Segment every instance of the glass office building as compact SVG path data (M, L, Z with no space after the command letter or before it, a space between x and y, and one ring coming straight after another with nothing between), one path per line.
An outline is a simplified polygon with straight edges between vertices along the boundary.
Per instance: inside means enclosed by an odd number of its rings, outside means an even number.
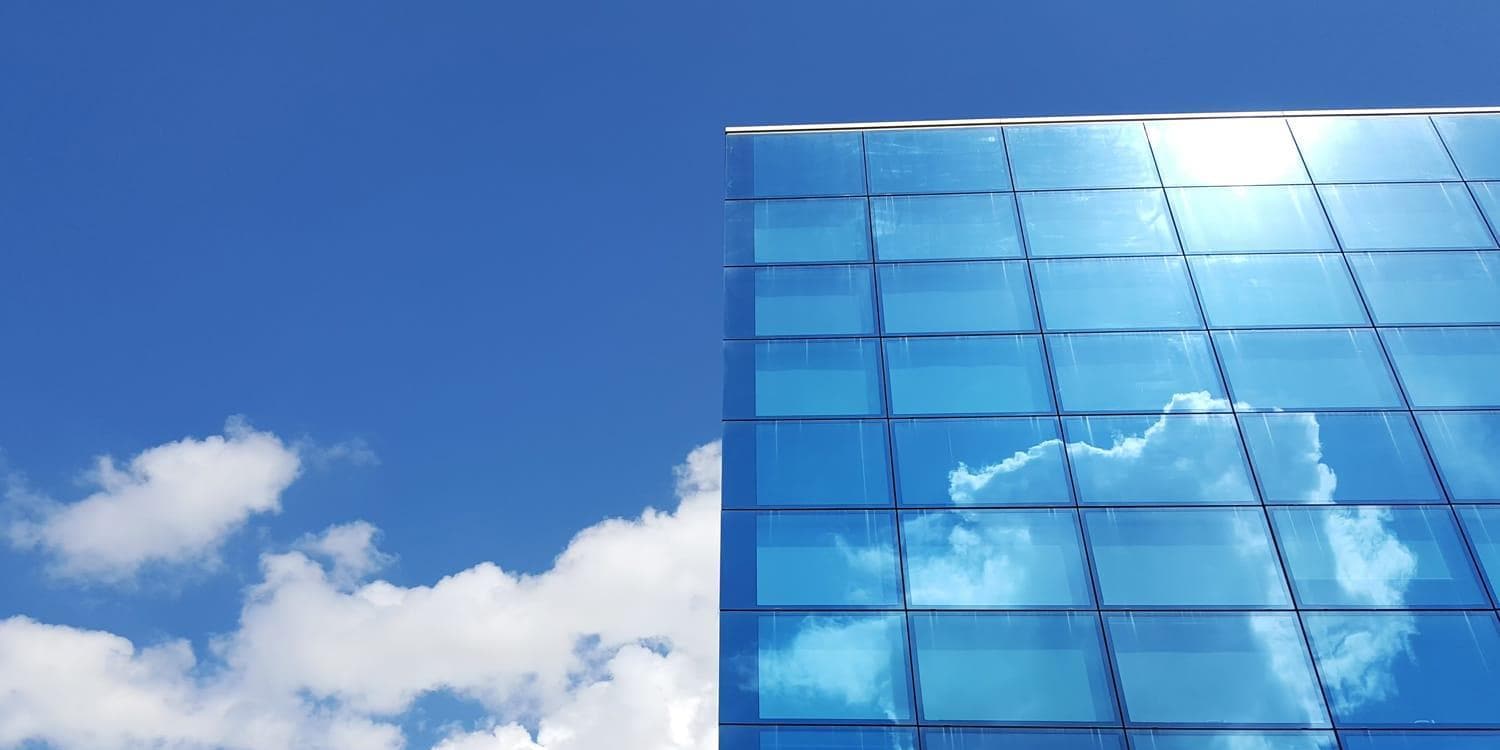
M732 130L727 137L725 392L720 714L723 750L1472 750L1500 748L1500 200L1500 113L1404 111L1008 121Z

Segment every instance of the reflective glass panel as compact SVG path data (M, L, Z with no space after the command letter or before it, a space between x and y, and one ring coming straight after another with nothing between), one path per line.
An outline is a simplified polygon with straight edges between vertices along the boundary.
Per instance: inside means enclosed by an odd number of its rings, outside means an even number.
M863 151L860 133L853 132L729 135L727 141L728 198L864 194L865 189Z
M1426 116L1370 116L1366 117L1314 117L1292 118L1290 122L1308 168L1315 182L1366 182L1458 179L1458 175L1434 129Z
M925 193L1002 191L1010 189L1010 179L1000 127L870 131L865 134L871 193Z
M1202 502L1207 503L1255 503L1257 499L1246 466L1233 418L1227 415L1164 415L1153 417L1077 417L1064 419L1067 447L1081 503L1097 504Z
M896 196L871 198L877 258L885 261L990 258L1018 258L1023 256L1014 199L1011 194L979 194L973 195Z
M1118 255L1177 254L1178 248L1166 202L1160 189L1023 193L1018 196L1030 255L1035 257Z
M1483 183L1469 183L1475 198L1479 204L1492 229L1500 228L1500 182L1485 182Z
M1500 322L1500 252L1449 252L1350 254L1349 259L1377 323L1385 325L1452 323L1485 323Z
M1017 190L1043 189L1134 187L1156 186L1160 184L1144 129L1139 123L1096 123L1092 124L1017 126L1005 128Z
M891 427L894 445L900 502L905 505L1054 505L1071 503L1057 423L1054 418L1016 418L957 420L892 420Z
M1365 731L1345 731L1339 733L1345 750L1492 750L1500 745L1500 732L1458 731L1371 732Z
M1032 724L1067 723L1109 723L1115 720L1115 707L1104 661L1096 615L1057 613L915 613L910 615L920 696L921 717L926 721L981 721Z
M1500 454L1500 412L1419 413L1418 420L1452 499L1459 502L1500 500L1500 461L1495 460Z
M725 341L725 419L786 416L858 416L882 414L878 342L866 339L840 340L760 341Z
M1327 254L1233 255L1195 256L1189 259L1205 313L1213 327L1299 326L1308 325L1359 325L1369 323L1341 255Z
M984 332L1026 331L1036 329L1029 278L1024 261L977 263L928 263L885 265L879 266L879 275L883 329L887 333Z
M1205 608L1209 607L1290 608L1291 604L1262 509L1093 509L1083 511L1089 545L1098 577L1101 600L1105 607L1156 607Z
M1237 731L1131 731L1130 740L1134 750L1338 750L1338 745L1332 732L1289 732L1285 731L1267 732Z
M1487 180L1500 179L1500 115L1490 114L1436 116L1432 119L1464 177L1470 180Z
M1336 720L1342 727L1412 726L1435 727L1455 726L1500 726L1500 629L1492 612L1472 612L1308 613L1302 616Z
M1286 124L1282 119L1241 119L1235 118L1150 122L1146 126L1164 184L1169 186L1246 185L1307 183L1308 177Z
M1458 507L1457 512L1469 541L1487 580L1491 594L1500 597L1500 507L1491 506Z
M884 340L889 372L891 411L898 415L927 414L1042 413L1053 410L1039 339L1034 336L994 336L990 337L902 338Z
M1033 269L1044 326L1050 330L1159 329L1203 327L1182 257L1154 257L1150 258L1099 258L1033 262Z
M1240 414L1239 421L1267 503L1276 503L1443 502L1443 496L1434 477L1410 416L1404 412L1354 413L1349 412Z
M1309 186L1254 186L1242 187L1175 188L1167 191L1184 247L1187 253L1234 253L1333 250L1337 247L1315 190Z
M1382 407L1398 408L1402 406L1401 398L1374 334L1368 329L1341 329L1337 330L1272 331L1215 331L1213 335L1235 403L1251 409L1296 409Z
M1047 337L1062 409L1069 412L1132 411L1227 411L1228 407L1207 339L1202 333L1177 332L1173 333L1058 334Z
M732 422L724 424L723 456L723 500L725 507L863 505L891 505L885 424L879 420L816 422L781 421L769 422Z
M1424 408L1500 406L1500 328L1421 328L1417 329L1382 329L1381 334L1413 407Z
M936 727L924 727L922 733L924 750L1125 750L1125 740L1119 731L1083 729L1030 730L1024 729L995 729Z
M1480 585L1448 506L1408 507L1361 506L1341 508L1273 508L1273 522L1299 604L1304 607L1388 608L1393 607L1489 607L1489 601Z
M1318 186L1333 224L1346 250L1437 249L1494 248L1494 242L1463 183L1438 183L1433 184L1326 185Z
M839 607L866 606L901 607L901 597L893 513L876 511L794 511L731 512L723 514L723 561L721 565L721 605L726 608L783 607Z
M863 721L871 723L909 722L912 716L905 622L900 614L854 613L776 613L730 612L721 614L719 685L721 722L808 721Z
M867 334L875 334L872 275L868 266L821 266L803 267L730 268L725 270L726 337Z
M869 225L866 200L862 198L761 201L734 201L726 204L725 244L727 264L867 261L870 256Z
M990 510L911 511L901 513L901 530L905 556L908 607L1011 608L1071 608L1092 606L1092 597L1074 510L1068 509Z
M899 728L776 726L720 726L718 750L917 750L916 730L912 728Z

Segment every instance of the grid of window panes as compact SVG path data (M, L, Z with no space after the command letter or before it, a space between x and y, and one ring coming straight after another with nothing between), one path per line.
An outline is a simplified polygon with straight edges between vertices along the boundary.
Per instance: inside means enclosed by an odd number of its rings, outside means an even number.
M726 219L726 356L720 702L724 750L870 749L1416 750L1500 748L1500 344L1500 114L1256 117L729 135Z

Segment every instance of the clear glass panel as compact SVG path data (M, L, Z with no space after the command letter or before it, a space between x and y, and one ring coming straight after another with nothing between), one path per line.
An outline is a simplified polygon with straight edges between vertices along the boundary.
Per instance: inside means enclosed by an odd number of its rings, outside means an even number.
M981 721L1026 724L1078 723L1112 723L1115 719L1115 707L1102 652L1098 623L1095 614L979 613L910 614L923 721Z
M1371 732L1367 731L1344 731L1339 733L1345 750L1492 750L1500 745L1500 732L1458 731Z
M902 541L905 553L908 604L912 607L1011 608L1075 608L1092 606L1092 597L1074 510L1068 509L1018 510L909 511L901 514Z
M1318 504L1376 502L1443 502L1443 495L1436 482L1410 416L1404 412L1375 413L1267 413L1238 415L1266 502Z
M1162 329L1203 327L1183 260L1180 256L1147 258L1098 258L1071 260L1036 261L1032 265L1045 328L1053 330Z
M1424 328L1420 329L1382 329L1381 333L1413 408L1478 407L1500 406L1500 346L1500 328Z
M1489 114L1436 116L1432 118L1465 179L1474 180L1500 179L1500 115Z
M1042 189L1137 187L1156 186L1160 184L1144 129L1139 123L1096 123L1092 124L1016 126L1005 128L1017 190Z
M1328 720L1294 613L1189 614L1121 613L1104 616L1129 724L1243 724L1269 726L1328 726Z
M1107 607L1153 607L1206 608L1211 607L1290 608L1291 603L1262 509L1085 509L1084 522L1098 580L1102 604Z
M893 513L876 511L794 511L724 512L722 526L721 605L726 608L785 607L900 607L902 603Z
M869 225L867 203L864 198L761 201L734 201L726 203L725 243L727 264L867 261L870 256Z
M990 337L900 338L884 340L889 372L891 411L898 415L933 414L1041 413L1053 411L1039 339L1034 336L994 336Z
M1489 506L1458 507L1457 512L1470 544L1487 581L1491 594L1500 600L1500 507Z
M871 131L865 134L871 193L923 193L1004 191L1010 189L1010 180L1001 131L999 127Z
M726 725L719 728L719 750L917 750L916 730L912 728L899 728L775 726L738 726Z
M1005 262L900 264L879 266L879 274L883 329L885 333L1000 332L1036 330L1036 323L1027 269L1024 261Z
M1428 184L1326 185L1318 188L1336 230L1346 250L1443 249L1491 248L1495 245L1466 187L1461 183Z
M1273 524L1300 606L1324 608L1490 607L1459 534L1450 509L1445 506L1421 507L1360 506L1343 508L1280 508L1272 510Z
M749 508L767 506L891 505L885 426L881 420L820 422L781 421L767 422L731 422L724 425L723 452L723 500L725 507Z
M868 266L730 268L725 270L726 301L726 337L875 334L872 275Z
M732 198L863 194L865 190L863 150L860 133L855 132L730 135L727 139L727 195Z
M1492 229L1500 229L1500 182L1486 182L1482 183L1468 183Z
M962 420L892 420L891 429L895 448L897 484L902 505L1045 505L1072 504L1058 428L1055 418L1014 418Z
M1019 198L1029 251L1032 257L1173 254L1179 253L1169 211L1162 190L1121 190L1021 193Z
M725 418L820 416L879 416L882 412L878 341L871 339L758 341L725 341Z
M1402 399L1372 331L1366 329L1290 331L1215 331L1213 335L1235 403L1244 409L1401 408Z
M719 684L721 722L822 721L910 722L912 715L905 621L901 614L730 612L721 614Z
M1458 175L1434 129L1425 116L1325 117L1292 118L1290 122L1307 165L1315 182L1364 182L1437 180L1458 179Z
M1205 314L1213 327L1235 327L1369 324L1363 307L1341 256L1331 254L1193 256L1189 260Z
M1257 499L1248 473L1234 420L1229 415L1164 415L1156 417L1076 417L1064 419L1068 448L1080 502L1096 504L1147 503L1256 503Z
M1338 750L1338 745L1332 732L1287 732L1209 731L1130 731L1130 740L1134 750Z
M1019 258L1023 255L1014 199L1012 194L995 194L878 197L871 199L877 257L884 261L996 258Z
M1202 333L1176 333L1058 334L1047 336L1059 394L1063 410L1071 412L1229 411L1207 339Z
M1043 730L959 728L947 727L926 727L921 730L924 750L1125 750L1124 738L1118 730L1068 729Z
M1500 455L1500 412L1419 413L1418 421L1452 499L1457 502L1470 502L1500 500L1500 463L1495 457Z
M1308 183L1308 177L1285 121L1280 119L1240 119L1236 118L1151 122L1146 126L1164 184L1170 186L1247 185Z
M1337 246L1316 192L1311 186L1253 186L1173 189L1167 191L1182 241L1188 253L1236 253L1335 250Z
M1302 616L1337 723L1345 727L1419 726L1500 726L1500 629L1492 612L1472 613L1463 612L1307 613Z
M1500 323L1500 252L1449 252L1434 253L1404 253L1350 254L1349 258L1377 324Z

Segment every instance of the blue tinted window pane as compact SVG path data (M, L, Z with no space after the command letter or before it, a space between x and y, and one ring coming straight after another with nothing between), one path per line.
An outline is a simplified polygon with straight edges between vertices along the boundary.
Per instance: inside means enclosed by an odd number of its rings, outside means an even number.
M1299 732L1195 731L1131 731L1130 740L1134 750L1338 750L1338 745L1332 732Z
M1099 504L1201 502L1224 503L1256 503L1256 499L1232 416L1225 415L1164 415L1157 417L1076 417L1063 420L1080 502Z
M1489 323L1500 322L1500 252L1451 252L1437 253L1406 253L1350 254L1349 258L1377 324Z
M764 201L736 201L726 203L725 243L727 264L866 261L870 255L869 232L866 200L862 198Z
M721 605L727 608L779 607L902 606L893 513L873 511L794 511L731 512L723 514L723 561L721 567Z
M1080 330L1202 327L1202 322L1182 257L1155 257L1151 258L1107 258L1072 260L1036 261L1033 266L1044 326L1052 330Z
M818 727L790 727L720 726L719 731L719 750L917 750L916 730L912 728Z
M1213 327L1227 327L1326 325L1361 325L1369 322L1340 254L1293 255L1227 255L1190 257L1190 261L1204 311Z
M1410 416L1403 412L1377 413L1278 413L1242 414L1238 417L1267 503L1442 502L1443 496L1437 485Z
M737 422L724 424L723 461L723 500L725 507L862 505L891 505L885 427L882 421L795 422L779 421L749 423Z
M1463 183L1430 184L1328 185L1318 187L1334 226L1346 250L1436 249L1490 248L1495 244Z
M726 336L773 336L871 334L875 333L872 275L868 266L731 268L725 270L726 298Z
M1382 329L1381 333L1413 407L1424 408L1500 406L1500 328L1426 328L1422 329Z
M1500 412L1455 412L1451 413L1424 413L1418 415L1418 420L1444 481L1453 500L1469 502L1500 499L1500 461L1495 460L1500 454Z
M1104 607L1226 607L1289 608L1291 603L1262 510L1256 509L1192 509L1084 510L1084 521Z
M1000 128L959 128L879 131L865 133L871 193L921 193L1002 191L1010 189L1010 180Z
M1139 123L1099 123L1095 124L1021 126L1005 128L1012 161L1017 189L1042 189L1140 187L1156 186L1160 184L1144 130Z
M1402 401L1374 334L1366 330L1253 331L1216 331L1213 335L1236 403L1252 409L1300 409L1378 407L1402 407Z
M1500 115L1486 114L1438 116L1432 118L1457 165L1465 178L1471 180L1500 179Z
M991 607L1038 608L1090 607L1093 603L1074 510L921 511L901 513L909 607Z
M1486 182L1484 183L1469 183L1474 195L1488 221L1491 228L1500 228L1500 182Z
M1146 125L1164 184L1169 186L1244 185L1306 183L1308 177L1286 124L1281 119L1216 119L1153 122Z
M892 421L891 427L896 457L897 484L902 505L1071 504L1057 423L1051 418L1021 418L1016 419Z
M1048 340L1062 408L1068 412L1127 411L1227 411L1228 407L1207 340L1203 333L1176 333L1084 334L1049 335Z
M1166 202L1161 190L1107 190L1093 191L1038 193L1022 193L1019 198L1029 251L1033 257L1114 255L1177 254L1178 248Z
M1275 726L1328 726L1327 718L1295 616L1289 613L1229 614L1136 614L1106 614L1105 619L1129 723L1244 724Z
M974 195L901 196L872 198L872 207L877 258L887 261L986 258L1017 258L1023 256L1014 200L1011 194L979 194Z
M1095 614L932 613L910 615L922 714L924 721L983 721L1035 724L1060 723L1108 723L1114 721L1115 709Z
M1365 731L1347 731L1339 733L1345 750L1492 750L1500 745L1500 732L1460 731L1371 732Z
M1282 252L1338 249L1315 190L1309 186L1260 186L1256 187L1220 187L1173 189L1167 191L1185 249L1189 253Z
M1036 324L1027 269L1024 261L880 265L879 274L883 328L886 333L978 332L1036 330Z
M1457 511L1469 541L1487 580L1492 595L1500 596L1500 507L1490 506L1475 506L1473 507L1461 507Z
M721 722L801 721L863 721L871 723L909 722L912 717L905 622L900 614L731 612L721 614L719 684Z
M1290 122L1314 182L1366 182L1458 179L1458 175L1434 129L1425 116L1375 116L1371 117L1317 117L1293 118Z
M853 416L880 415L882 411L878 342L872 340L811 340L807 341L725 341L725 417L730 419L787 416Z
M1390 613L1304 613L1304 621L1336 720L1342 726L1500 726L1500 631L1493 613L1434 613L1394 612Z
M1481 587L1448 507L1399 507L1361 506L1344 508L1281 508L1271 511L1274 525L1299 604L1304 607L1489 607L1489 601Z
M924 750L1125 750L1124 738L1118 731L1081 729L1036 730L1016 729L994 729L927 727L922 730Z
M861 136L858 132L729 135L727 146L728 196L732 198L863 194L865 190Z
M1053 410L1039 339L1034 336L996 336L992 337L921 338L888 339L884 342L889 371L891 412L900 415L925 414L1042 413Z

